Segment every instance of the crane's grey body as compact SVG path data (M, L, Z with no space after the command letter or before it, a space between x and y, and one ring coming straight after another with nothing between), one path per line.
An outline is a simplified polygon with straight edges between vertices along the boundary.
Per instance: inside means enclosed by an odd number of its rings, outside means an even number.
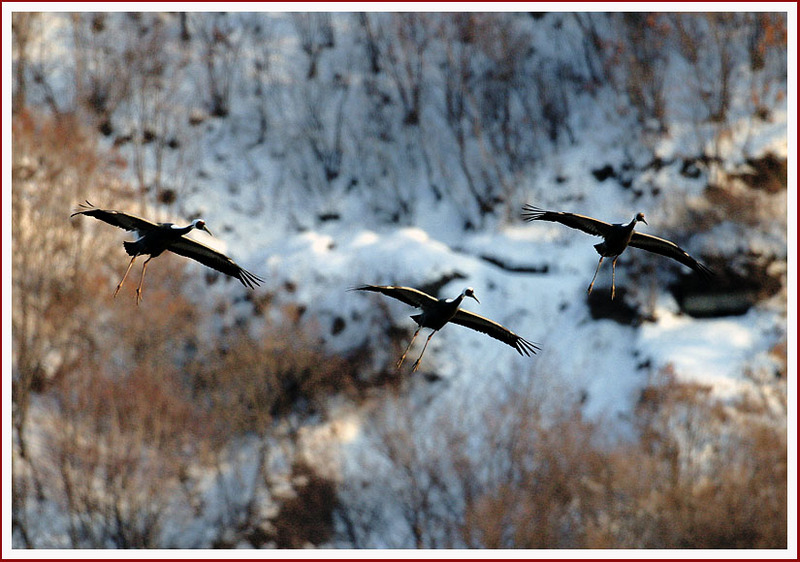
M379 292L413 306L420 308L422 312L410 316L419 325L398 363L397 368L401 366L409 349L422 328L429 328L433 331L428 337L419 357L413 366L412 371L416 371L432 336L448 323L452 322L486 334L505 343L518 351L522 355L531 355L540 349L537 344L527 341L499 324L474 313L459 308L465 297L470 297L479 302L472 288L465 288L460 295L453 299L438 299L421 291L409 287L364 285L351 290Z
M572 228L578 229L593 235L603 237L604 241L593 246L601 257L587 292L591 293L597 274L604 258L612 258L612 301L615 295L615 267L617 259L629 246L639 248L671 258L691 268L707 278L712 275L711 270L691 257L687 252L671 241L647 234L634 231L637 222L647 223L642 212L637 213L630 223L612 224L582 215L562 212L546 211L526 204L523 208L522 218L527 221L542 220L561 223Z
M147 266L150 260L168 250L172 252L197 261L216 270L236 278L246 287L253 288L264 280L243 269L225 255L203 244L184 236L194 229L203 230L211 234L204 221L200 219L193 220L191 224L184 227L177 226L171 223L154 223L145 219L120 211L99 209L87 201L70 216L81 214L89 216L123 229L136 232L138 239L122 242L126 253L132 257L124 276L115 289L114 296L118 294L134 262L139 256L148 255L148 259L143 264L141 280L136 290L137 305L142 299L142 287Z

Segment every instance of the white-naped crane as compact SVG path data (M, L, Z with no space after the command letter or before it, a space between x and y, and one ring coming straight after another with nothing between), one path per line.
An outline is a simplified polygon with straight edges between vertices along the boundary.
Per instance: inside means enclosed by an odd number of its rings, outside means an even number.
M526 340L499 324L481 316L459 308L464 297L470 297L480 303L471 287L465 288L458 297L449 299L438 299L419 290L401 286L386 286L364 285L350 290L378 292L420 309L420 313L410 316L419 326L395 367L399 369L403 362L409 349L422 328L429 328L433 330L427 339L420 356L413 365L412 372L417 370L431 337L449 322L461 325L486 334L512 347L522 355L530 356L540 350L538 344Z
M582 215L564 212L546 211L531 205L523 205L522 218L527 221L542 220L560 223L596 236L602 237L604 241L593 246L601 257L587 292L591 293L597 274L604 258L612 257L612 286L611 299L615 297L615 265L618 258L628 246L645 250L671 258L687 266L701 274L707 280L714 274L710 269L693 258L684 250L672 241L635 231L634 227L638 221L647 224L643 213L637 213L629 224L612 224Z
M183 227L168 223L155 223L121 211L99 209L87 201L69 216L87 215L117 227L134 232L139 236L136 240L123 242L124 250L132 257L125 273L114 292L114 298L120 290L134 262L139 256L148 255L148 259L143 264L141 280L136 290L137 305L142 301L142 287L147 266L150 260L160 255L166 250L197 261L204 265L237 279L245 286L252 289L262 283L263 279L243 269L227 256L203 244L184 236L194 229L202 230L212 234L202 219L194 219L191 224Z

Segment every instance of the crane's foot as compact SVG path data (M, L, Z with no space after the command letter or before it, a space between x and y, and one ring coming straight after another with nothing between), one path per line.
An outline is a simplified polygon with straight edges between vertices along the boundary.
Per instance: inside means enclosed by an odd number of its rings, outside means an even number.
M615 297L615 288L616 287L612 286L611 296L611 300L613 301Z
M402 365L405 359L405 355L403 355L396 363L396 368L399 369Z
M139 305L142 300L142 292L141 288L137 288L136 293L136 302L137 306Z
M412 372L416 372L418 370L420 363L421 358L414 362L412 369Z
M591 294L593 287L593 283L595 282L592 282L589 286L587 290L587 295L590 294Z
M119 292L121 288L122 285L121 284L117 286L113 294L113 298L115 298Z

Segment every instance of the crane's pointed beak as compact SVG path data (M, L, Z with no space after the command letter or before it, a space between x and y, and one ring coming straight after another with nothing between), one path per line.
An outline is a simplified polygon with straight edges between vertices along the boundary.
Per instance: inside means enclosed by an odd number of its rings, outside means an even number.
M641 219L644 224L648 225L647 221L643 218Z
M480 304L480 302L477 297L476 297L473 292L473 294L468 295L475 300Z
M209 235L214 236L213 234L208 227L204 225L202 228L202 230L203 230L209 234Z

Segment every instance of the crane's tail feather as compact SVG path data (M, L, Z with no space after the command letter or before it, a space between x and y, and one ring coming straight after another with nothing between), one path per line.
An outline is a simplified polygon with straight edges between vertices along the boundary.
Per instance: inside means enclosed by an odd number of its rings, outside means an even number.
M123 244L125 250L128 255L133 256L138 255L138 248L137 241L124 241Z

